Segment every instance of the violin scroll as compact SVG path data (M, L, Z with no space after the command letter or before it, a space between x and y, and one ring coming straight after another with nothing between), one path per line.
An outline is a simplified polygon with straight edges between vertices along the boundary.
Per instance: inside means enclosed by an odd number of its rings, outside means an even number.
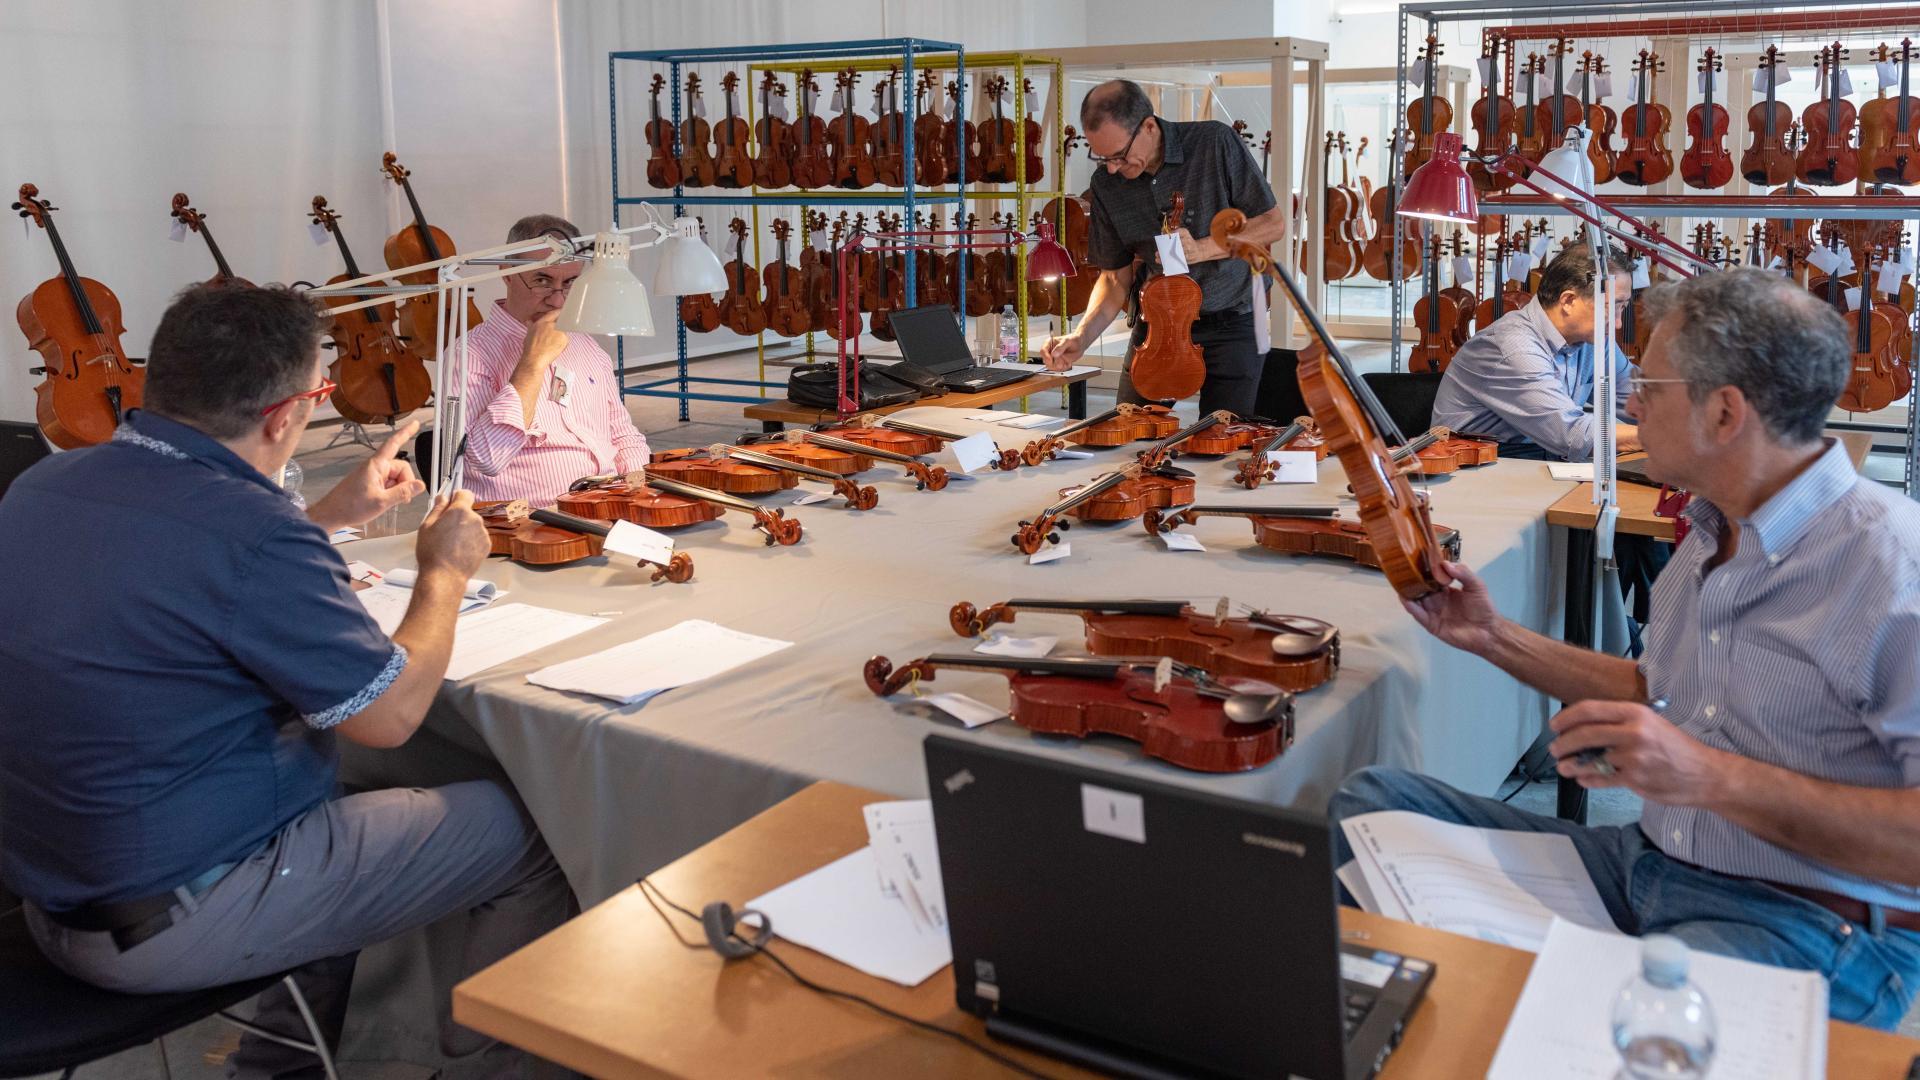
M1019 522L1019 529L1010 540L1021 552L1030 556L1037 553L1045 544L1058 544L1061 539L1058 530L1070 530L1071 523L1051 514L1043 513L1039 518Z
M944 489L949 481L949 476L944 466L934 465L930 466L922 462L916 462L902 464L916 480L916 489L936 491Z
M949 611L949 624L956 634L963 637L977 637L994 625L1013 621L1016 612L1012 604L1000 603L990 605L984 610L978 609L971 603L963 601L954 605Z
M693 577L694 568L691 556L683 552L676 552L665 564L653 563L643 563L653 567L650 580L657 583L662 580L677 584L688 582Z
M802 524L798 520L786 518L782 510L776 509L768 510L763 508L754 510L755 528L765 533L767 546L790 546L796 544L802 538L803 530Z
M911 683L919 679L932 680L937 669L925 660L917 660L896 671L890 659L884 656L873 656L863 667L863 678L870 691L877 696L886 697L898 692Z
M875 488L871 486L861 487L845 477L837 477L833 483L834 491L846 500L848 508L858 511L863 511L871 509L878 504L878 494Z

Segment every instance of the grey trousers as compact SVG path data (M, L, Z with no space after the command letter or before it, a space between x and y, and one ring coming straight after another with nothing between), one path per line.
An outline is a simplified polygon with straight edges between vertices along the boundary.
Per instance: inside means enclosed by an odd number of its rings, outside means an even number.
M357 952L367 946L457 913L469 913L460 975L476 972L563 922L576 909L567 883L522 804L508 787L492 781L474 781L430 789L392 789L355 794L322 804L298 817L192 904L175 907L175 924L122 954L107 933L73 931L54 924L28 905L28 925L48 959L71 974L105 988L133 992L190 990L291 970L332 1044L338 1044ZM451 1021L450 1002L442 1002L441 1050L459 1063L461 1074L514 1075L524 1071L525 1057ZM315 1058L247 1035L228 1066L232 1077L320 1075ZM255 1020L262 1027L305 1040L308 1032L283 985L262 995Z

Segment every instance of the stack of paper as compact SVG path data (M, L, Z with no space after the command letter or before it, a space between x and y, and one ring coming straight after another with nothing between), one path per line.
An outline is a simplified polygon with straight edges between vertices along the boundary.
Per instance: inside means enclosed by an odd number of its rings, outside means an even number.
M1537 952L1556 916L1593 928L1612 929L1614 924L1570 839L1558 834L1487 829L1455 824L1407 811L1380 811L1345 819L1340 823L1356 858L1336 873L1365 910L1421 925Z
M789 647L792 643L738 632L704 620L688 620L669 628L579 659L553 665L530 674L527 681L551 689L592 694L630 706L666 690L706 679Z
M449 680L462 679L604 624L607 619L521 604L510 604L461 616L456 623L454 643L445 678Z
M1612 1043L1610 1017L1615 993L1640 969L1640 944L1636 939L1610 932L1589 930L1559 919L1553 920L1487 1075L1489 1080L1611 1080L1620 1074L1620 1058ZM1818 972L1789 970L1696 951L1692 952L1689 976L1707 998L1718 1024L1716 1048L1709 1075L1750 1080L1813 1080L1827 1075L1827 984Z
M372 567L356 561L348 564L355 581L371 585L355 593L382 630L390 636L397 630L412 600L413 588L418 576L417 570L401 568L383 573ZM484 607L507 594L493 583L477 579L469 579L458 611L463 613Z
M930 802L921 800L871 804L864 809L871 844L747 903L768 918L777 936L821 953L868 974L911 987L919 984L952 961Z

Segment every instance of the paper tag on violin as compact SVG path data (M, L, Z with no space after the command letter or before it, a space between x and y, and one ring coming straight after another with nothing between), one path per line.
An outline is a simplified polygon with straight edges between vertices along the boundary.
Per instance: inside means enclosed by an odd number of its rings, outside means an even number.
M1482 88L1494 80L1492 68L1494 59L1490 57L1479 57L1475 62Z
M1024 107L1026 116L1031 118L1035 117L1038 111L1037 96L1035 92L1027 90L1024 94Z
M1851 83L1850 72L1843 66L1839 72L1839 95L1842 97L1850 96L1853 91Z
M1531 265L1531 257L1528 253L1520 252L1508 256L1505 264L1504 273L1506 278L1510 281L1519 281L1524 279Z
M1471 288L1474 280L1473 262L1470 256L1455 256L1452 260L1451 267L1455 284Z
M1318 464L1316 456L1312 451L1290 450L1269 450L1267 454L1268 460L1276 464L1277 468L1271 483L1317 483Z
M1638 289L1650 287L1651 283L1650 275L1651 259L1645 256L1638 256L1633 261L1633 269L1631 279L1631 288Z
M1560 93L1560 88L1554 83L1552 74L1546 72L1541 72L1534 76L1537 99L1542 103Z
M1816 246L1810 251L1805 260L1808 264L1825 274L1835 274L1844 263L1842 258L1838 252L1823 246Z
M1858 310L1861 304L1861 294L1862 290L1858 287L1846 288L1844 292L1848 309L1850 311Z
M1721 72L1696 72L1695 82L1697 91L1704 95L1707 91L1707 79L1711 73L1713 80L1713 88L1716 93L1725 92Z
M1770 74L1772 77L1773 86L1777 87L1793 81L1791 70L1786 64L1780 63L1771 68L1757 67L1754 72L1752 80L1752 87L1754 91L1765 94Z
M811 505L826 502L835 497L833 493L823 492L809 492L800 495L794 499L792 505L799 506Z
M1426 78L1427 60L1422 56L1407 67L1407 81L1412 84L1424 86Z
M1024 658L1040 658L1048 656L1059 640L1056 636L1043 635L1030 637L1019 637L1003 634L993 634L974 648L975 652L990 655Z
M316 222L308 224L310 236L316 245L326 245L330 238L328 229L322 224Z
M788 119L785 96L774 96L769 103L766 113L770 117L784 121Z
M1543 234L1534 238L1529 249L1532 258L1535 262L1544 264L1547 259L1550 250L1552 239L1550 235Z
M1881 265L1876 280L1876 290L1882 293L1891 294L1899 294L1907 269L1900 263L1888 262Z
M185 222L175 219L172 223L170 228L169 239L175 242L184 242L187 234L187 227Z
M696 118L705 118L706 114L703 95L691 95L689 101L690 116Z
M1178 235L1156 234L1154 239L1163 272L1168 275L1188 274L1189 267Z
M990 467L999 457L999 450L993 439L986 432L979 432L964 438L952 441L947 448L962 473L969 474L977 470Z
M1047 546L1029 556L1029 565L1037 565L1065 558L1071 554L1070 541L1064 541L1056 545Z
M651 563L667 563L674 553L674 541L669 535L624 520L613 521L602 546L605 553L622 556Z
M1894 61L1876 61L1875 66L1879 89L1895 89L1898 85L1898 63Z
M914 700L940 710L955 718L968 728L974 728L1009 716L1007 711L984 703L962 694L947 692L922 695Z
M1598 103L1604 99L1611 96L1613 92L1611 73L1602 73L1592 77L1592 90L1591 95L1594 103Z
M1197 538L1191 534L1168 530L1158 533L1158 537L1168 551L1199 551L1203 552L1207 550Z
M845 93L843 89L836 89L833 93L830 107L832 111L839 112L845 110Z

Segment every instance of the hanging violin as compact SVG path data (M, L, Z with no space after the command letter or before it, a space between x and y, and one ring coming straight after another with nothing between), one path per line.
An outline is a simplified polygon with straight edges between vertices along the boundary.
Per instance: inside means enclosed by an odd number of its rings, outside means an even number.
M736 113L735 94L739 81L737 73L729 72L721 78L726 109L724 119L713 129L714 149L714 185L722 188L737 189L746 187L753 183L754 173L753 163L749 153L747 123Z
M1436 34L1429 34L1420 55L1424 63L1424 94L1408 105L1406 111L1406 126L1414 135L1413 145L1405 152L1403 161L1404 175L1409 177L1433 156L1435 137L1438 133L1450 130L1453 122L1452 106L1447 99L1436 92L1436 72L1443 49Z
M1790 182L1795 176L1795 154L1783 144L1789 128L1794 122L1792 110L1777 99L1777 81L1780 70L1785 66L1777 46L1769 46L1757 65L1767 83L1765 100L1751 106L1747 114L1747 127L1752 136L1751 144L1743 153L1740 164L1742 178L1755 185L1770 185Z
M403 190L413 217L413 223L388 238L383 248L383 257L389 269L398 269L457 255L457 250L448 234L428 223L410 184L410 172L399 163L393 152L383 154L382 173ZM436 341L441 293L422 293L403 300L399 310L402 343L423 363L437 361ZM431 286L437 283L437 271L420 271L397 276L402 284ZM470 328L482 323L482 314L470 299L467 311L467 323Z
M1369 276L1381 281L1393 281L1397 253L1399 278L1405 281L1421 271L1421 246L1410 221L1402 221L1395 212L1396 189L1390 181L1375 189L1369 199L1369 209L1376 224L1374 230L1362 250L1362 267ZM1403 129L1395 137L1405 141L1411 136Z
M680 186L681 176L679 161L675 153L675 132L673 124L663 116L660 105L660 96L666 84L665 76L656 73L653 77L650 92L650 118L644 132L650 149L650 156L645 170L649 185L659 190Z
M833 184L833 166L828 154L827 135L824 122L814 111L818 89L812 68L802 70L796 82L796 117L791 136L792 147L791 170L793 184L803 188L823 188Z
M1134 351L1130 369L1132 384L1143 397L1158 400L1176 400L1193 395L1202 388L1206 375L1204 353L1191 339L1191 328L1199 316L1203 297L1202 290L1190 275L1157 273L1139 291L1139 315L1147 325L1147 334ZM1184 194L1175 192L1163 223L1163 234L1172 235L1181 230L1185 212Z
M1872 301L1872 282L1868 253L1863 246L1854 246L1861 300L1859 306L1846 312L1845 319L1849 330L1853 356L1849 378L1835 405L1849 412L1873 412L1887 407L1900 397L1902 358L1892 349L1896 333L1894 321L1883 308Z
M612 530L609 525L550 510L531 508L525 501L477 502L473 509L480 515L490 540L491 553L528 566L560 565L603 554L603 541ZM642 559L637 565L651 568L650 581L684 583L692 579L694 568L691 556L677 551L664 563Z
M1822 186L1851 184L1858 175L1858 158L1851 144L1852 133L1857 117L1855 106L1840 93L1841 72L1848 52L1836 43L1821 50L1822 98L1803 111L1800 121L1808 139L1796 162L1797 178L1806 183Z
M761 274L765 296L764 305L767 326L780 335L791 338L804 336L811 328L811 316L808 308L801 272L788 261L788 248L791 226L785 219L776 219L771 226L775 241L776 257L764 266Z
M688 331L704 333L711 332L718 328L722 320L720 309L711 294L697 293L683 296L679 303L679 318ZM703 240L705 236L704 219L696 218L697 226Z
M1485 330L1509 312L1522 309L1532 301L1532 294L1525 290L1524 280L1506 277L1507 262L1516 250L1504 236L1496 239L1494 254L1494 284L1488 298L1480 303L1474 314L1474 325L1479 330Z
M713 186L717 179L717 165L709 149L711 131L709 123L703 118L704 110L698 74L690 72L687 77L686 88L688 103L688 114L680 123L680 146L679 169L683 186L690 188Z
M995 310L995 289L990 270L991 265L985 256L971 253L970 248L962 247L950 262L949 288L957 297L963 290L965 295L964 313L972 317L985 316ZM956 213L956 226L970 233L977 232L977 215L969 213L965 218L965 224L961 226L959 217Z
M986 83L986 91L993 104L993 118L982 122L978 128L981 167L978 179L990 183L1012 183L1016 182L1015 157L1020 152L1016 144L1017 135L1012 120L1005 116L1003 99L1009 84L1005 77L997 77Z
M1250 490L1258 488L1261 483L1276 477L1280 465L1270 454L1282 451L1296 451L1313 453L1316 463L1325 459L1329 451L1316 423L1309 417L1301 416L1284 428L1274 429L1264 436L1248 443L1249 456L1237 465L1234 482Z
M876 115L880 118L870 126L870 149L875 165L876 180L883 186L898 187L907 185L908 164L904 159L905 119L898 106L898 67L889 68L888 78L875 86Z
M1057 197L1046 203L1042 210L1044 218L1055 223L1059 242L1074 260L1075 266L1087 266L1090 237L1090 202L1084 195ZM1084 314L1098 274L1084 272L1059 279L1053 287L1058 290L1054 306L1062 316L1075 316ZM1063 128L1063 157L1070 156L1076 147L1085 143L1085 138L1069 125Z
M735 257L726 266L728 287L719 304L720 321L732 332L744 336L756 335L766 328L766 318L760 297L760 277L745 259L747 223L741 218L735 216L728 227L735 239Z
M1526 88L1526 102L1517 113L1512 134L1514 139L1514 150L1527 161L1537 165L1546 152L1550 132L1547 124L1540 122L1537 101L1537 81L1545 69L1545 60L1536 53L1529 53L1527 62L1516 66L1516 77L1524 80Z
M759 152L753 160L753 181L756 186L767 188L784 188L794 183L791 161L794 155L794 130L775 107L775 97L784 98L787 92L774 72L768 71L764 76L760 90L762 99L762 116L755 124L755 136Z
M890 313L905 306L904 257L899 251L882 249L872 251L864 264L860 294L869 313L869 332L880 341L893 341L896 337L890 322ZM879 230L898 232L900 228L898 216L888 219L884 214L876 213L876 225Z
M928 69L923 71L915 89L915 107L914 130L916 183L924 187L938 186L948 180L950 170L945 132L946 125L937 111L940 94L939 82L935 71Z
M618 477L588 477L574 482L567 493L560 496L555 507L562 512L593 520L626 520L654 529L682 528L719 518L726 509L746 514L754 519L754 528L762 532L767 545L791 546L801 539L803 531L800 521L785 518L781 510L763 508L736 496L665 478L649 478L644 485L633 485Z
M963 168L966 175L976 184L984 179L978 128L974 121L960 119L961 100L965 90L959 81L949 81L945 89L952 104L954 119L945 120L943 127L948 169L947 182L960 182Z
M832 168L832 184L843 188L862 189L873 185L876 179L875 166L868 149L870 142L870 125L866 119L858 115L854 93L858 77L853 68L846 68L836 78L842 111L831 124L827 134L828 153Z
M1461 316L1457 300L1440 287L1441 242L1437 233L1429 238L1427 257L1425 261L1425 292L1415 304L1414 322L1421 336L1409 356L1409 370L1413 372L1442 373L1450 363L1458 344L1453 334Z
M1726 109L1715 102L1713 91L1717 75L1724 64L1714 49L1708 46L1699 62L1698 71L1703 74L1704 96L1702 103L1692 107L1688 114L1689 145L1682 157L1680 170L1683 182L1697 189L1713 190L1724 186L1732 179L1734 165L1724 143L1730 120Z
M36 388L36 422L49 443L63 450L107 442L127 411L142 405L145 371L129 359L120 340L125 331L118 299L104 284L78 274L51 217L55 210L32 183L22 184L13 208L46 230L62 273L43 282L18 303L16 319L31 348L43 357L43 366L29 370L45 377Z
M1453 343L1456 349L1471 336L1473 316L1479 301L1471 286L1472 274L1462 271L1470 265L1466 260L1467 250L1464 238L1457 230L1450 239L1452 256L1453 282L1441 293L1453 301L1457 313L1452 330Z
M429 402L432 392L431 378L420 358L403 346L391 329L397 314L393 302L364 307L336 318L329 332L337 348L330 370L330 378L337 386L329 399L342 416L357 424L392 423ZM329 280L328 285L363 277L349 249L337 213L329 208L324 197L314 196L309 217L333 236L342 257L346 272Z
M1492 38L1485 38L1480 61L1487 67L1488 75L1483 95L1471 108L1469 118L1476 137L1472 158L1485 159L1505 152L1513 132L1515 113L1514 105L1501 94L1502 83L1500 69L1501 50L1495 46ZM1473 160L1466 165L1470 177L1478 192L1489 193L1506 190L1516 182L1510 174L1489 168L1480 160ZM1382 232L1388 230L1392 222L1375 211ZM1408 264L1418 263L1418 246ZM1381 274L1374 274L1378 279L1389 280Z
M1343 280L1358 271L1364 252L1364 240L1357 239L1356 222L1362 208L1348 174L1344 134L1328 131L1323 146L1323 175L1329 178L1324 194L1324 224L1321 239L1324 275L1329 282ZM1340 161L1342 177L1341 184L1331 184L1331 159L1337 144L1341 152Z
M1913 47L1911 39L1904 39L1899 50L1900 82L1898 97L1892 99L1878 98L1865 104L1860 110L1860 172L1878 183L1905 185L1920 184L1920 99L1911 95L1909 76Z
M866 662L862 677L875 696L887 697L917 682L932 680L938 670L989 671L1005 674L1009 682L1011 719L1022 727L1040 734L1086 737L1091 734L1112 734L1140 743L1143 753L1195 771L1220 773L1248 771L1274 760L1293 740L1293 710L1291 696L1271 685L1212 676L1197 668L1178 668L1172 660L1150 662L1097 658L1022 659L963 654L927 656L896 670L889 659L879 655Z
M1611 143L1618 124L1618 116L1612 108L1595 99L1593 79L1606 73L1605 61L1603 57L1588 51L1583 53L1580 67L1582 83L1581 100L1584 114L1591 133L1587 145L1588 160L1593 170L1595 185L1611 182L1616 176L1615 161L1616 153Z
M1032 80L1023 78L1022 97L1024 118L1022 126L1024 151L1024 183L1030 186L1037 185L1044 179L1044 161L1041 151L1043 132L1041 125L1034 119L1031 104L1033 92Z
M1584 113L1580 102L1565 92L1565 61L1572 48L1573 42L1569 37L1554 40L1548 51L1552 59L1553 72L1551 85L1553 92L1536 106L1539 114L1539 124L1546 132L1545 148L1551 150L1562 145L1567 127L1584 123Z
M1622 116L1621 125L1627 141L1615 161L1617 180L1636 186L1657 185L1671 175L1673 168L1672 156L1664 141L1672 118L1667 106L1654 102L1652 76L1665 69L1664 61L1647 50L1640 50L1634 69L1638 91L1635 100Z
M967 602L956 603L949 612L949 624L959 637L977 637L994 625L1013 622L1021 612L1079 614L1084 624L1087 652L1103 657L1163 657L1219 675L1260 679L1297 695L1323 685L1337 672L1341 656L1338 629L1318 619L1256 611L1245 617L1229 617L1230 603L1223 598L1210 613L1180 601L1014 599L979 609Z
M187 194L180 193L173 196L171 216L188 230L200 234L216 264L216 275L203 283L210 286L233 285L251 287L252 283L233 274L205 221L204 216L191 206Z

